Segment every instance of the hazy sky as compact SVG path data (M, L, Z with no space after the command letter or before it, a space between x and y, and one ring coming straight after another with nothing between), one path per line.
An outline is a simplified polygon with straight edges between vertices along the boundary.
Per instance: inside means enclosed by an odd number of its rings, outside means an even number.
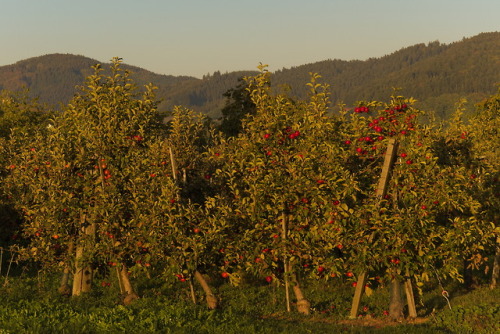
M164 74L201 76L215 71L252 70L261 62L269 64L273 70L329 59L364 59L386 55L407 46L439 40L445 44L482 33L500 30L500 0L177 0L0 0L0 66L11 64L23 59L53 53L68 53L82 55L106 62L116 56L122 57L126 63Z

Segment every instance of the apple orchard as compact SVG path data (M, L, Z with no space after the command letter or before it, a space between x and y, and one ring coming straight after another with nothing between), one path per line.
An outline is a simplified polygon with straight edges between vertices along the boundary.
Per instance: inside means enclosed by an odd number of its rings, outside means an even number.
M366 294L376 293L377 281L396 285L389 310L395 319L403 314L397 285L411 281L416 292L431 278L462 280L465 267L479 268L495 255L499 230L498 136L500 95L494 95L479 106L477 114L465 119L459 106L451 119L443 124L415 107L415 100L395 95L386 102L360 101L353 109L331 107L328 87L320 83L320 75L311 74L309 99L301 101L271 89L271 74L262 65L260 74L245 79L248 95L256 109L242 119L242 129L236 137L223 136L204 116L181 107L174 108L167 125L158 115L153 85L139 91L118 59L114 59L109 77L98 65L74 99L45 127L32 131L15 131L2 145L4 160L3 186L5 201L20 214L19 238L10 243L19 260L35 261L42 271L61 273L60 292L77 296L99 285L108 286L110 277L116 277L126 305L141 295L134 286L134 278L142 276L180 281L193 291L200 284L209 307L216 308L219 302L208 278L218 276L236 286L249 277L287 290L285 308L294 300L299 312L308 314L311 305L302 287L312 280L348 280L355 287L360 281ZM391 168L382 194L377 188L387 160ZM394 156L388 161L386 155L389 144L395 144ZM358 280L362 273L378 278L376 282Z

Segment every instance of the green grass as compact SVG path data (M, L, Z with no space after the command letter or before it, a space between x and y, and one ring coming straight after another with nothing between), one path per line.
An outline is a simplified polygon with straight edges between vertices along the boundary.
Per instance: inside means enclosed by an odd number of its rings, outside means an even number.
M203 333L354 333L495 333L500 322L499 289L493 291L482 287L468 293L457 285L450 290L451 311L437 287L429 286L422 300L425 306L419 306L419 315L425 316L427 320L410 323L393 324L383 313L388 301L388 289L380 288L371 296L363 296L361 318L352 321L346 320L349 311L353 290L346 281L326 284L312 283L304 291L312 306L312 315L306 316L285 310L283 288L250 282L238 287L233 287L221 281L211 281L221 302L221 308L209 311L201 302L195 306L190 300L187 285L182 283L166 284L162 281L138 283L137 289L143 297L128 308L120 304L117 288L113 285L109 288L96 287L92 293L78 298L69 298L58 296L49 279L45 282L25 278L11 280L9 285L0 289L0 333ZM203 297L200 293L197 297L201 301Z

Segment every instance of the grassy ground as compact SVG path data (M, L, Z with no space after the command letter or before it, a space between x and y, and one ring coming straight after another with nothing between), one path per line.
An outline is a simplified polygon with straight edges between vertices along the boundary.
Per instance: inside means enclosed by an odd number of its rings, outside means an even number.
M98 287L88 295L77 298L58 297L50 280L27 278L11 278L8 284L0 289L0 333L220 333L445 333L496 333L500 322L499 289L490 290L486 287L479 287L471 291L463 290L459 284L448 284L447 288L450 295L450 304L442 297L440 288L431 284L425 287L423 297L419 297L418 318L410 321L392 322L384 313L388 306L388 288L380 287L370 296L364 296L362 300L360 318L347 321L353 290L348 282L310 283L304 291L312 306L312 314L308 316L286 312L283 288L251 281L239 287L233 287L219 280L212 281L222 306L216 310L208 310L202 303L202 294L197 295L199 303L195 306L189 298L187 283L166 284L159 281L146 281L137 285L142 298L133 305L126 307L120 304L119 292L115 282L109 287Z

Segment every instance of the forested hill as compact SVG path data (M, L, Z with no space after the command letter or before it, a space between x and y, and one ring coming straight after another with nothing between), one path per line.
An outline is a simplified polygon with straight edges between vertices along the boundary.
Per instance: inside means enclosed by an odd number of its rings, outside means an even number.
M372 58L362 61L327 60L276 71L273 76L273 86L288 85L292 94L298 97L305 97L310 72L318 72L331 87L332 99L334 103L342 102L350 106L359 100L387 100L393 92L393 87L401 88L399 94L415 97L420 103L420 107L437 112L440 116L445 117L454 108L454 104L462 97L468 98L472 103L496 92L500 78L500 32L485 33L450 44L435 42L410 46L380 58ZM27 87L33 96L39 96L42 101L52 104L67 103L76 91L75 86L82 84L86 76L92 73L91 66L99 62L85 57L66 54L52 54L20 61L14 64L0 67L0 89L17 90ZM216 72L201 79L185 76L173 76L156 74L137 67L125 67L132 71L134 80L140 85L151 82L159 87L158 95L163 101L160 108L169 110L174 105L182 105L205 113L214 117L218 116L225 101L223 93L237 85L240 77L254 73L250 71L233 72L223 74Z
M421 102L421 106L426 109L433 109L443 116L463 96L474 102L497 91L500 80L500 32L485 33L450 44L442 44L436 41L426 44L419 44L405 48L380 58L372 58L365 61L353 61L329 60L282 70L275 73L276 81L290 84L294 94L304 98L308 88L302 84L309 78L309 72L321 73L323 80L331 85L332 100L350 105L359 100L387 100L393 92L393 88L400 88L399 94L414 97Z

